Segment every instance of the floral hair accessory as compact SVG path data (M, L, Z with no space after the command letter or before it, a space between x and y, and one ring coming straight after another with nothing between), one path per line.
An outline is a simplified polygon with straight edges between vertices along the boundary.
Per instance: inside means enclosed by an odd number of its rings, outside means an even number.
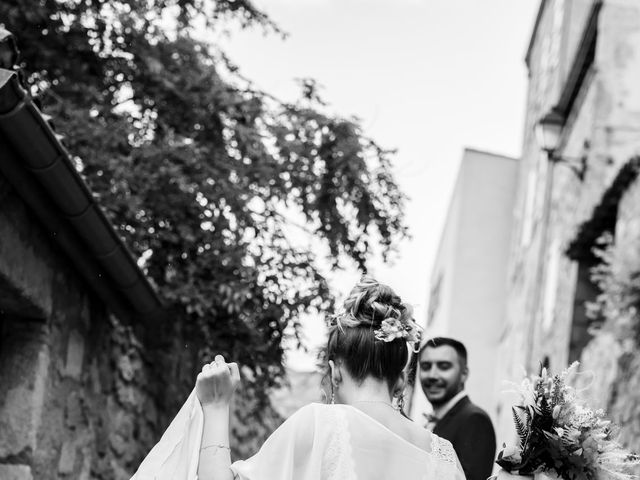
M418 353L422 330L410 316L406 319L390 317L382 321L380 327L374 330L375 339L386 342L390 342L398 338L404 339L414 352ZM342 312L328 316L329 325L336 326L342 331L346 328L361 326L362 322L357 319L349 312Z
M419 347L421 335L421 329L412 318L404 321L400 318L388 318L382 321L380 328L374 331L375 337L378 340L386 342L391 342L398 338L404 339L415 353Z

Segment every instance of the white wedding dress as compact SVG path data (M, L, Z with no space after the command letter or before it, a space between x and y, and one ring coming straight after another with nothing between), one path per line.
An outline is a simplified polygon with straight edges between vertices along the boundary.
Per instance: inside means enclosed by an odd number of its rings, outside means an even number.
M432 434L430 453L405 440L358 409L347 405L327 405L314 403L301 408L281 425L267 440L257 454L247 460L234 462L230 467L239 480L466 480L450 442ZM131 480L197 480L197 468L203 422L202 410L194 392L190 396L159 442L146 457Z

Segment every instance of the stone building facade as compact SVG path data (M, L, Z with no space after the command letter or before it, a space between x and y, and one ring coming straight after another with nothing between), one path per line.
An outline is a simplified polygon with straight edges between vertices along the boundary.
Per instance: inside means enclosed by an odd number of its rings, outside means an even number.
M635 450L640 450L640 397L631 389L638 386L638 376L630 365L637 365L637 337L621 335L620 314L589 313L589 305L602 297L605 287L593 277L593 272L608 262L594 251L599 239L609 238L610 248L625 260L617 263L635 271L640 270L640 227L640 185L636 179L640 146L640 2L633 0L542 0L526 57L529 79L522 156L519 169L514 233L509 256L507 320L501 335L497 378L519 382L522 365L531 372L544 365L556 371L579 359L595 380L586 382L586 373L580 380L596 406L607 408L614 421L622 425L624 441ZM497 406L499 438L507 440L513 435L510 407L513 398L505 394ZM552 115L560 129L558 143L550 147L536 134L540 120ZM633 306L633 301L621 300L612 286L609 297L617 297L621 312ZM633 297L633 276L628 274L627 291ZM632 329L636 318L626 322L624 328ZM497 384L496 391L505 390L504 384Z
M1 480L56 479L128 479L167 420L160 415L164 402L156 395L158 382L150 378L150 348L143 348L144 335L133 333L163 318L159 299L95 201L50 126L26 92L13 66L17 63L15 41L9 33L0 28L0 476Z

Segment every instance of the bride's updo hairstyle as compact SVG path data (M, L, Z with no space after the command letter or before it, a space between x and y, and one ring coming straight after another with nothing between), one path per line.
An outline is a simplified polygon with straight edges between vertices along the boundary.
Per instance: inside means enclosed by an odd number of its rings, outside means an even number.
M411 307L403 303L400 297L388 286L380 283L371 277L363 276L359 282L352 290L344 303L344 313L333 316L329 332L326 355L326 360L341 361L354 380L361 383L369 376L386 381L390 389L400 376L407 363L409 354L406 339L400 337L384 341L376 337L376 330L381 330L383 320L395 322L396 320L405 325L413 324L412 311Z

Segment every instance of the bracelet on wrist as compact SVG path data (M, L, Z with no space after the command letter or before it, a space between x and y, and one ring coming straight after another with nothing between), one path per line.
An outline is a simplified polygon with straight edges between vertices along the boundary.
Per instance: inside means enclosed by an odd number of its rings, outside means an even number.
M213 448L225 449L230 451L230 447L225 445L219 444L212 444L200 448L201 451L206 449Z

